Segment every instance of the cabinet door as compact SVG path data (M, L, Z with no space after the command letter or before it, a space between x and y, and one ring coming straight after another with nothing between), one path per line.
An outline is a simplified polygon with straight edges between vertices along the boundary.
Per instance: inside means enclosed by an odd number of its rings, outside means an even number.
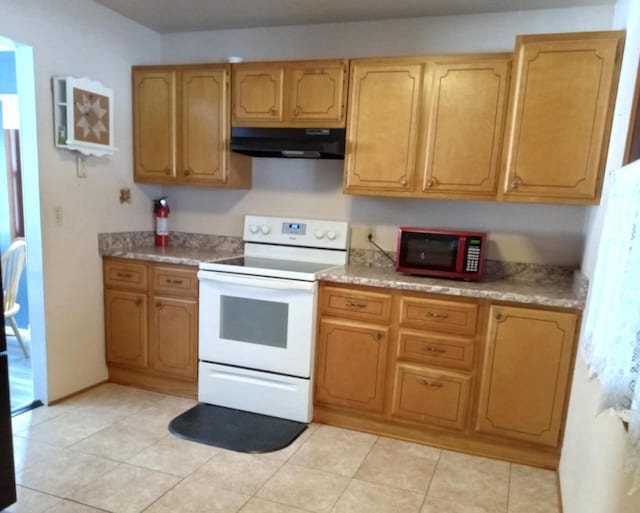
M559 442L568 390L577 318L575 314L511 307L491 306L490 317L480 393L477 431L556 447Z
M289 93L289 108L288 117L292 123L319 126L344 126L345 86L347 61L334 61L303 64L299 66L292 66L288 69Z
M437 425L457 429L464 429L466 423L470 390L471 377L467 375L424 367L402 364L397 366L393 398L392 416L423 423Z
M175 148L176 150L176 71L161 69L139 69L133 68L133 131L134 153L134 180L140 182L165 183L174 182L177 177Z
M180 73L180 121L179 172L182 182L186 184L223 184L227 181L229 128L228 68L214 68L206 67L201 69L186 69Z
M195 379L197 375L197 364L198 360L197 349L198 329L197 314L198 308L197 301L190 299L180 299L156 296L151 306L150 325L150 367L159 372L181 378Z
M147 296L143 293L114 290L105 290L105 297L106 358L108 363L135 368L148 368L148 360L147 345L148 341L147 330Z
M505 172L502 185L503 199L517 201L567 201L575 203L596 203L600 195L619 67L618 48L621 43L621 33L601 33L595 32L569 35L521 36L517 38L505 146Z
M323 319L320 324L316 368L316 401L321 404L347 407L358 410L381 413L384 405L384 389L388 342L388 328L379 326L358 323L345 320L333 320Z
M238 64L233 66L233 126L271 126L278 123L282 123L284 119L284 66L279 64Z
M425 137L423 191L433 195L446 194L458 194L468 197L493 198L496 194L506 105L507 84L509 75L509 58L468 62L436 63L429 64L425 88L428 92L425 108L425 117L428 121Z
M353 61L351 71L345 164L345 192L373 194L406 193L414 190L419 115L424 65L419 63Z

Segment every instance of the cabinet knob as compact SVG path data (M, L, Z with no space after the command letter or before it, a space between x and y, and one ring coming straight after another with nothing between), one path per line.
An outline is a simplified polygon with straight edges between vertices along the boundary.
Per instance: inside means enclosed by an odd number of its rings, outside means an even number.
M277 114L277 110L274 108L272 108L270 112L271 116L276 116Z
M517 177L516 177L510 182L509 187L509 189L512 190L517 190L521 184L522 183L521 180Z
M408 181L406 178L404 178L400 180L400 184L405 187L407 186L409 182Z
M156 308L161 309L165 306L163 304L162 302L156 302Z
M382 334L380 332L376 332L375 335L375 337L376 341L380 341L382 338Z
M171 172L171 168L167 167L166 169L165 167L165 171L164 169L165 174L170 175L172 171Z
M500 322L502 322L505 318L503 314L499 312L497 312L495 316L495 319Z
M142 299L137 299L135 302L135 303L137 306L141 306L142 304Z
M192 174L192 170L190 169L185 169L184 173L186 177L187 176L190 176Z
M300 115L301 111L300 107L296 107L293 112L293 115L296 117Z
M426 180L425 184L426 188L431 188L435 186L437 182L436 182L435 178L430 178Z

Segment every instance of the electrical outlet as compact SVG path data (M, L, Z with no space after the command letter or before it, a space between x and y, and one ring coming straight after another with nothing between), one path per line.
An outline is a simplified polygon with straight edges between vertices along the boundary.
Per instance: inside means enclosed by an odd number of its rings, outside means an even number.
M366 242L369 242L369 240L376 240L377 236L376 227L372 225L370 225L364 227L364 232L363 230L364 237Z
M57 206L53 208L54 212L54 222L55 226L62 226L63 224L63 213L62 208L61 206Z

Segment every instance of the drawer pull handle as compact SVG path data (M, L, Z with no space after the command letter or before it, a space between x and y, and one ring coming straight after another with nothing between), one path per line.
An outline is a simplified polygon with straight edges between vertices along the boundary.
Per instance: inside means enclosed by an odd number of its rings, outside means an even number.
M183 284L183 280L173 279L167 279L167 283L176 285L180 285Z
M438 389L442 388L443 385L442 382L434 381L430 381L423 379L419 381L421 382L419 383L429 388L433 388Z
M124 278L128 279L132 278L132 274L127 272L119 272L115 274L117 275L116 276L120 278Z
M449 315L447 313L427 312L426 311L425 316L425 317L435 319L444 319L448 318Z
M364 308L367 306L366 303L359 302L352 300L347 299L345 303L347 307L358 308Z
M425 346L425 351L436 354L441 354L446 353L446 350L444 349L431 346L427 346L426 348Z

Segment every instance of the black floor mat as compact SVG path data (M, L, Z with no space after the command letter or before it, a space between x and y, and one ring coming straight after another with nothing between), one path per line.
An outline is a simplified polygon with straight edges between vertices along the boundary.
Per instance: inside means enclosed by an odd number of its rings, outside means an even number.
M172 420L169 425L170 432L181 438L231 450L250 453L262 453L276 451L289 445L307 428L307 424L289 420L268 416L212 405L200 403Z

